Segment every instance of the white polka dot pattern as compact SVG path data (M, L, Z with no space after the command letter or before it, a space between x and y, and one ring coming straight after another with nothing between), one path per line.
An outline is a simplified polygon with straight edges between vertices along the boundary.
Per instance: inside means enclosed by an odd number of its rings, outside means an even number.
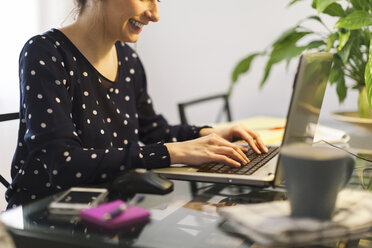
M7 197L17 193L17 189L28 194L27 199L32 200L36 199L41 191L46 190L40 195L45 196L56 190L63 190L84 181L110 181L121 171L127 170L126 164L143 168L162 167L169 166L170 161L167 150L162 142L169 142L175 139L184 140L196 137L188 126L181 130L178 126L170 127L163 118L153 110L151 99L147 94L145 77L142 65L136 53L128 46L123 43L117 43L119 72L118 82L110 82L100 75L72 45L70 41L57 30L51 30L42 36L36 36L27 43L21 53L20 79L22 99L19 137L17 149L11 173L20 173L13 185L19 186L7 193ZM30 149L41 149L33 159L27 159ZM39 187L38 194L29 189ZM139 147L139 140L146 146ZM18 199L18 204L27 200Z

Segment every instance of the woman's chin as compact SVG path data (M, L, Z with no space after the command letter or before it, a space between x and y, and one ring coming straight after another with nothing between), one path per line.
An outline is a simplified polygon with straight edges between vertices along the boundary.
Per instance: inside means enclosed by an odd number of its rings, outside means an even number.
M137 42L139 37L139 35L122 35L120 39L120 41L124 42L133 43Z

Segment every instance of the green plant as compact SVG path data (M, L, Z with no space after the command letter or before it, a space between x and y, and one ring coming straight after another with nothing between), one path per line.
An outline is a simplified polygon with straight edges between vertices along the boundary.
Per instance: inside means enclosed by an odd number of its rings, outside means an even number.
M292 58L298 57L304 50L312 50L332 52L334 55L334 60L329 79L330 84L335 84L339 102L343 102L347 95L348 89L358 89L361 93L365 87L366 99L357 101L363 103L367 102L367 112L372 109L372 52L372 48L372 36L371 32L372 20L372 0L311 0L311 6L317 13L299 21L295 26L287 30L266 49L260 52L251 53L240 61L235 67L232 74L232 79L228 94L230 95L234 86L238 80L239 76L248 72L254 59L260 56L264 56L268 58L264 71L263 77L260 83L260 88L264 85L267 80L273 66L283 61L289 64ZM308 28L303 24L308 21L317 22L324 31L315 31ZM335 24L332 28L328 27L322 19L324 16L330 16L336 20ZM352 85L345 84L345 78L351 79ZM306 0L292 0L288 6L295 4L297 2ZM364 113L362 117L369 117L369 113Z

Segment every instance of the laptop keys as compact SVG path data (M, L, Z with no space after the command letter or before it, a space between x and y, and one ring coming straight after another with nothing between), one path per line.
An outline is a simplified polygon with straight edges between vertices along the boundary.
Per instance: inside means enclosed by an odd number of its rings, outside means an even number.
M215 163L211 163L203 165L198 169L198 172L213 173L229 174L248 175L252 174L264 165L279 152L279 147L272 147L268 146L268 153L256 154L251 148L246 154L250 161L247 165L243 165L237 168L222 164Z

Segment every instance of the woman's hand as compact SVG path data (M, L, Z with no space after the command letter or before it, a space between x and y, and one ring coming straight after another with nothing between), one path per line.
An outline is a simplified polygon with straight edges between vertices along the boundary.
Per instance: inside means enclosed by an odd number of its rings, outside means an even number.
M203 136L208 135L212 133L214 133L229 141L233 141L242 140L246 141L249 145L257 154L261 154L261 150L262 151L266 153L269 151L265 145L260 137L258 133L242 124L239 124L228 127L214 128L205 128L200 131L200 135Z
M182 142L168 143L165 144L167 148L170 155L171 160L171 164L175 164L179 163L191 165L199 165L211 162L217 162L237 167L241 166L242 164L246 164L250 161L244 153L248 151L247 147L240 146L230 142L215 133L212 133L197 139Z

